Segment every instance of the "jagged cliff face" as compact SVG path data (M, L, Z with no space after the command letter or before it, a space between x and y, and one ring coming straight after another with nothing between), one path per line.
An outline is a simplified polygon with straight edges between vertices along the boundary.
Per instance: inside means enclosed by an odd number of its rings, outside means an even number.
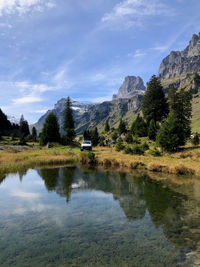
M199 35L194 34L191 41L190 41L188 46L182 51L173 51L165 58L163 60L160 66L158 76L159 76L161 80L170 79L189 73L191 74L198 73L200 74L200 32Z
M127 76L124 81L121 87L120 87L117 95L113 95L113 100L117 99L130 98L138 94L143 94L145 90L144 82L143 82L142 78L138 76L139 77L131 76Z
M140 109L143 96L145 88L143 81L140 77L128 76L125 80L123 84L120 88L118 93L112 101L108 101L98 104L88 104L72 101L72 105L73 113L75 121L76 133L82 133L85 129L92 128L97 126L100 130L104 128L104 124L108 118L111 126L116 126L122 116L129 124ZM46 118L51 111L57 116L59 124L61 127L61 131L62 133L63 117L63 113L65 106L66 102L66 98L63 98L55 104L54 109L50 110L38 120L38 122L31 126L35 126L39 133L41 131ZM129 117L131 121L127 121Z
M60 127L62 128L63 122L63 113L67 99L65 98L63 98L57 102L52 110L49 110L38 120L39 121L35 124L31 126L35 126L38 132L41 132L43 125L45 122L47 116L52 112L57 116ZM93 104L81 103L76 101L72 101L72 105L73 113L75 120L75 122L76 126L79 122L79 119L84 113L88 111Z

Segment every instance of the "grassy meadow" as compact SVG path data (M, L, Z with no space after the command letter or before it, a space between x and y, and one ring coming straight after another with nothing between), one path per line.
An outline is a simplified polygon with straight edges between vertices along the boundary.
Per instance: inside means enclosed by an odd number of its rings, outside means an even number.
M200 146L195 147L188 143L181 151L172 154L166 153L161 154L161 156L154 156L150 154L148 149L143 155L135 155L125 154L124 151L117 152L114 147L94 147L92 152L80 152L80 148L77 146L72 147L56 145L51 148L41 147L36 143L28 143L28 146L22 146L10 145L10 139L6 137L0 142L0 146L5 150L0 150L0 175L22 171L28 168L34 168L44 166L53 166L73 164L79 163L84 164L95 164L106 168L111 167L118 168L147 170L149 172L166 173L178 175L200 176ZM150 150L152 145L154 144L150 143Z

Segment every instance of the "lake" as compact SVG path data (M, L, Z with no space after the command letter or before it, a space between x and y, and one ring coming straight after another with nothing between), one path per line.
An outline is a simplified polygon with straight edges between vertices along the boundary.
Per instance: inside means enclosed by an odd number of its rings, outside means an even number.
M0 266L116 266L199 266L200 258L200 185L198 180L185 183L180 182L176 184L166 180L160 181L150 180L147 174L133 173L128 174L123 172L97 169L82 169L78 167L66 167L64 168L56 168L29 170L23 173L13 174L1 177L0 190Z

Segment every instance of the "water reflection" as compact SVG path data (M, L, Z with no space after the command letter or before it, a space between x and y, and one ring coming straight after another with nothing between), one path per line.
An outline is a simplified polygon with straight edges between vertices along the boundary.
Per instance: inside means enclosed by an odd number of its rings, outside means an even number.
M196 250L200 247L200 186L199 184L194 185L193 183L185 185L174 186L169 184L163 184L163 182L156 182L151 180L146 176L140 177L120 172L105 171L94 169L81 169L74 167L69 168L53 169L44 169L38 170L38 172L44 181L46 187L49 191L53 190L62 197L65 197L67 202L70 200L70 197L73 192L81 191L86 189L91 190L101 191L112 194L114 199L118 201L125 215L128 220L135 220L142 219L148 210L148 212L155 227L162 226L164 232L167 238L178 246L182 248L186 247L191 249ZM199 193L194 194L194 190Z
M63 244L62 259L70 264L70 256L65 258L67 250L72 256L77 245L81 251L73 266L86 266L91 261L97 266L118 266L115 261L123 258L125 266L188 266L193 262L198 265L200 261L199 257L200 251L200 184L198 180L187 183L173 184L166 180L162 181L152 181L147 174L128 173L96 169L82 169L75 167L60 168L38 169L37 173L41 178L35 182L40 191L32 192L30 190L34 180L27 181L31 174L24 172L18 175L22 185L27 183L29 191L21 191L16 187L11 196L18 197L20 192L21 199L25 199L23 206L18 208L23 217L14 217L14 224L11 215L5 218L3 229L7 229L7 223L15 225L21 220L23 234L31 235L29 231L23 230L30 227L37 244L37 231L43 233L46 244L43 249L51 242L50 238L56 242L53 248L48 245L52 260L54 254L56 254L61 243ZM165 246L165 254L159 251L156 259L152 259L152 250L157 250ZM4 236L5 232L1 231L0 225L0 238L9 239L11 235ZM7 201L8 210L13 204L13 198ZM95 257L105 257L101 264L97 265L100 259ZM64 207L58 201L65 198ZM0 242L0 249L8 246ZM5 209L0 200L0 211ZM136 265L129 263L135 258ZM163 232L168 243L163 241ZM43 185L38 182L44 181L45 191ZM165 255L165 260L158 254ZM47 232L53 234L45 237ZM176 253L171 244L177 248ZM144 254L147 261L143 262ZM30 202L26 201L29 195ZM57 198L52 198L53 193ZM46 259L50 257L47 253ZM5 258L10 256L6 254Z

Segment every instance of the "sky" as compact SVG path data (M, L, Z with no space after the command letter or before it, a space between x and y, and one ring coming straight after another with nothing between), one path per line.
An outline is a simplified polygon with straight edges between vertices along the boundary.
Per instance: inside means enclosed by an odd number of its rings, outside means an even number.
M73 100L96 103L112 99L113 94L117 92L125 77L129 75L140 76L146 84L153 74L157 75L160 63L172 50L183 50L187 45L193 34L200 32L200 0L80 0L0 0L0 107L6 115L18 118L23 114L30 124L36 122L48 109L52 109L58 100L70 96Z

